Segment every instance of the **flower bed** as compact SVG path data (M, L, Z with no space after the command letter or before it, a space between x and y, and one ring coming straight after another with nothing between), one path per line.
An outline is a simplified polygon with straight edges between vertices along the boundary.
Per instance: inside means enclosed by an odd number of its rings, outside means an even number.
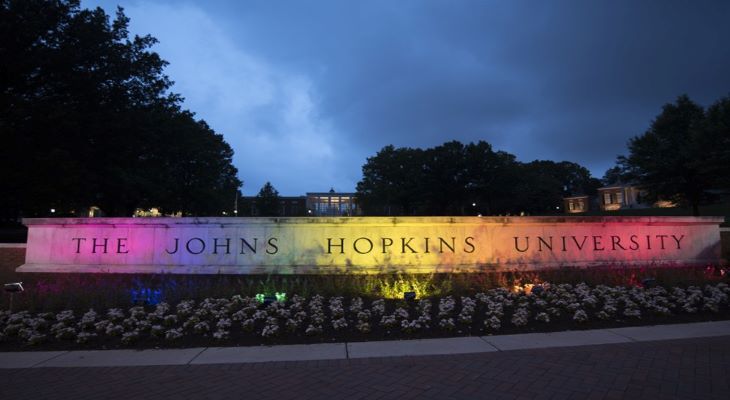
M186 300L173 305L162 302L154 306L136 306L128 309L112 308L102 311L90 310L83 312L67 310L56 313L0 312L0 348L4 351L32 349L213 346L372 340L493 334L590 328L730 318L730 286L722 282L702 286L676 287L596 286L546 283L509 290L502 288L490 289L471 296L447 296L414 300L373 299L292 295L288 299L282 294L272 298L262 296L221 298L207 298L201 301Z

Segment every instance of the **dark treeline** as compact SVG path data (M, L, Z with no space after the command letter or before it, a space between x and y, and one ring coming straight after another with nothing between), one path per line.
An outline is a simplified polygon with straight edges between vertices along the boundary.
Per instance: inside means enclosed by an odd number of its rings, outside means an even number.
M582 193L592 195L600 185L600 181L592 177L586 168L571 162L536 161L525 163L517 161L515 155L502 151L494 151L489 143L483 142L465 144L454 141L429 149L384 147L363 166L363 177L357 188L360 203L365 215L460 215L549 214L562 212L562 198L567 194Z
M152 36L129 37L128 20L120 8L112 21L102 9L81 9L78 1L9 0L0 2L0 99L0 188L0 209L6 217L48 215L49 209L56 208L56 215L69 215L91 205L99 207L109 216L130 216L136 207L160 207L167 212L181 211L185 214L219 214L223 210L230 210L241 183L231 162L233 151L227 143L202 120L196 120L191 112L181 109L181 97L168 91L173 83L163 73L166 62L150 49L156 41Z
M618 157L616 166L608 170L604 178L605 183L632 182L640 185L649 200L670 200L678 204L691 207L693 215L699 215L699 205L705 203L710 203L730 197L730 97L722 97L705 109L693 101L686 95L681 95L672 103L664 104L661 112L652 122L646 132L631 139L628 143L628 155Z

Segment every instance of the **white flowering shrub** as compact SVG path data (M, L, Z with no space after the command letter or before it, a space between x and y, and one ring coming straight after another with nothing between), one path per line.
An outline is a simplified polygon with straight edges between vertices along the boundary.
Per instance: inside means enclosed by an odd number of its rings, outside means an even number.
M394 315L386 315L381 318L380 325L381 325L386 328L393 328L399 325L398 318Z
M214 339L219 340L225 340L229 338L230 332L230 331L223 329L218 329L212 335Z
M56 339L67 340L75 340L77 336L76 330L74 328L70 327L66 327L56 331L55 335Z
M65 310L63 311L62 311L56 315L56 320L60 323L69 323L74 322L75 318L73 310Z
M196 323L193 327L193 331L198 334L203 334L207 333L210 329L210 327L208 323L204 321L203 321Z
M373 301L371 305L371 313L377 316L382 315L385 313L385 300L381 299L380 299Z
M305 330L305 334L309 336L314 336L321 335L323 332L322 326L314 325L310 324Z
M537 321L545 323L549 323L550 322L550 318L548 313L544 312L540 312L536 314L535 319Z
M356 297L351 300L349 310L351 313L356 314L362 311L364 302L363 302L362 298L358 297Z
M401 323L401 330L406 333L413 333L422 329L423 327L420 320L416 319L411 321L406 320L402 320Z
M484 320L485 329L489 330L496 331L500 329L501 327L501 320L496 316L492 316Z
M303 334L310 336L340 337L349 333L404 336L427 334L435 330L465 332L483 331L491 334L503 329L503 323L514 329L542 325L588 324L592 320L619 323L640 319L648 321L690 314L712 315L715 319L730 314L730 286L725 283L683 287L642 287L575 284L542 284L532 287L526 286L515 291L499 288L460 297L421 298L417 301L333 297L292 295L288 301L281 295L272 303L262 304L264 295L257 297L206 298L200 301L186 300L173 305L164 302L153 306L80 311L64 310L58 312L0 311L0 341L5 346L42 346L60 341L73 341L79 345L111 346L128 345L148 340L175 341L186 335L217 341L244 338L248 341Z
M97 334L93 332L79 332L77 335L76 339L76 343L81 344L85 344L96 337L97 337Z
M573 315L573 320L580 323L585 322L589 319L587 314L584 310L580 309L577 309Z
M439 327L444 330L451 331L455 328L455 324L453 318L444 318L446 319L441 319L439 322Z
M128 345L132 344L138 340L140 336L140 335L139 331L135 330L131 330L133 331L126 332L122 334L121 340L122 344Z
M527 325L529 318L530 314L526 307L521 307L516 309L511 318L510 321L513 325L519 327Z
M106 335L111 336L119 336L123 334L124 332L124 327L121 325L110 323L106 326L105 333Z
M360 332L366 334L371 332L371 324L366 321L359 321L356 325L356 329Z
M346 329L348 326L346 319L342 317L332 321L332 325L333 329L337 331Z
M253 332L253 331L255 327L255 322L252 318L247 318L241 322L241 327L243 331L248 332Z
M168 314L170 315L165 315L161 317L162 322L164 326L175 326L178 322L179 318L178 315L172 314Z
M178 329L171 329L166 331L165 334L165 340L170 341L174 341L180 339L183 335L182 329L180 328L176 328Z
M150 328L150 334L155 337L159 338L164 336L165 334L165 328L161 325L152 325Z
M92 309L91 309L83 315L81 319L77 324L77 327L82 330L91 330L95 329L95 324L99 315Z
M285 321L284 325L287 332L295 332L299 329L300 323L300 322L301 321L290 318Z
M452 314L456 304L454 300L450 295L446 297L441 299L439 303L439 315L438 313L439 318L447 318Z
M112 322L117 322L123 320L125 317L123 310L122 310L118 308L112 308L107 311L107 319L111 321Z
M35 332L32 332L27 338L27 344L31 346L35 346L46 342L47 340L47 335Z

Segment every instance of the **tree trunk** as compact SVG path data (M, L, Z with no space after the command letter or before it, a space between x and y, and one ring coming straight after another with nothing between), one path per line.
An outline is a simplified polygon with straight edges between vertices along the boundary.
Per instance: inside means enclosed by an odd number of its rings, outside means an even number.
M699 203L697 202L692 202L692 210L693 216L698 216L700 215L699 208Z

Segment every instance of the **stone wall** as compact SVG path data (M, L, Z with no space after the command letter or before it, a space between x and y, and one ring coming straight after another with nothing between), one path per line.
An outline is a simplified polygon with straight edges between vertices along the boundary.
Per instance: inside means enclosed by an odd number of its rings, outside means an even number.
M0 276L5 277L11 277L16 276L15 269L25 263L26 245L24 244L6 244L0 243ZM6 282L0 282L1 283L8 283Z
M24 220L29 228L27 257L19 272L180 273L187 274L269 274L391 273L398 271L416 273L445 272L476 272L502 270L533 270L564 266L705 265L718 263L721 252L719 225L723 219L714 217L374 217L344 218L144 218L34 219Z

